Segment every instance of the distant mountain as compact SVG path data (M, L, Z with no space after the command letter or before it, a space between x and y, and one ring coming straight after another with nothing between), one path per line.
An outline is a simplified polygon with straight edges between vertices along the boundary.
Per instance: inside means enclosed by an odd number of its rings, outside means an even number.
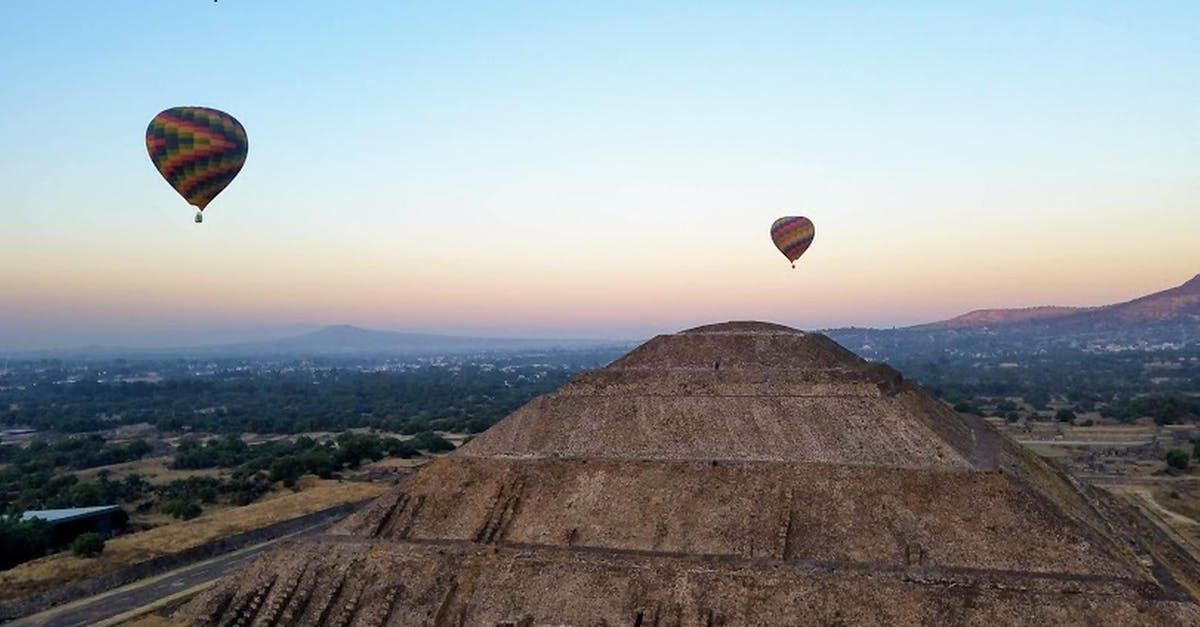
M222 347L241 353L249 352L267 354L356 354L369 353L426 354L550 349L555 348L581 348L613 344L613 341L576 339L530 339L474 337L370 330L348 325L333 325L298 336L270 341Z
M1189 320L1200 321L1200 273L1190 280L1179 286L1126 302L1077 313L1080 319L1123 323L1140 322L1153 322L1179 320Z
M1082 324L1094 326L1195 320L1200 322L1200 273L1182 285L1125 302L1105 306L1084 308L1047 306L1029 308L976 310L948 320L916 326L915 329L945 329L1031 323L1040 325L1063 326Z
M495 352L534 351L564 349L574 350L631 346L633 342L614 340L574 339L531 339L459 336L372 330L348 325L332 325L303 334L268 340L208 345L154 348L134 348L115 346L95 346L15 352L10 355L20 358L62 357L97 358L130 357L141 358L159 358L169 356L189 356L211 358L225 357L336 356L407 355L442 355Z
M912 359L938 359L948 356L970 357L1025 356L1059 351L1112 352L1127 350L1159 350L1200 345L1200 274L1182 285L1125 302L1095 307L1043 307L978 310L944 321L893 329L846 328L826 330L826 334L865 357L890 361Z
M1084 308L1049 306L1008 309L991 309L975 310L948 320L918 325L914 328L956 328L982 326L1013 323L1034 320L1043 320L1060 317L1084 311Z

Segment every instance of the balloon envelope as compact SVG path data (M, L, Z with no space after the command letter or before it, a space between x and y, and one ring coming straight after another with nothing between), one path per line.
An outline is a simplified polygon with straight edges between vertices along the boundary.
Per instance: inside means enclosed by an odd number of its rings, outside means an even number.
M776 246L793 264L808 249L812 242L815 234L815 225L807 217L794 216L780 217L771 226L771 236Z
M162 176L187 202L202 211L234 178L242 168L248 152L248 140L243 126L229 114L211 108L187 106L170 108L152 118L146 133L146 145L152 161Z

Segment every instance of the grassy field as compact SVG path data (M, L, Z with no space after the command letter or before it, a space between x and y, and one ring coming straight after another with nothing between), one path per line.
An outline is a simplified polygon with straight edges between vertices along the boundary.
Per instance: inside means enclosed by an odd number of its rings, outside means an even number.
M367 468L417 468L429 462L429 456L409 459L399 458L385 458L378 461L369 463L363 466Z
M140 460L88 469L76 472L81 480L87 480L95 477L100 473L105 471L118 478L134 474L139 474L150 483L154 485L163 485L175 480L198 476L208 476L217 477L230 474L227 469L192 469L178 470L170 468L170 464L173 458L169 456L145 458Z
M94 559L78 558L67 552L60 553L26 563L0 573L0 601L6 601L43 591L65 583L95 576L135 564L159 555L184 550L218 538L259 528L277 522L297 517L343 503L377 496L387 489L386 485L356 482L343 482L305 477L301 483L302 491L281 490L265 496L263 500L243 507L206 507L201 517L188 521L177 521L146 531L124 535L109 540L102 555Z

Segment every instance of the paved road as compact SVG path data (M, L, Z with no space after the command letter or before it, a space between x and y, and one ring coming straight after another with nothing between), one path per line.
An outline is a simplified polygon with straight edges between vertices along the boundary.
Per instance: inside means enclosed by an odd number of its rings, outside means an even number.
M252 546L173 571L143 580L91 597L60 606L10 623L14 626L70 627L96 624L110 618L142 607L164 598L217 579L233 571L272 547L279 541L314 534L322 530L329 523L322 523L295 533L260 544Z
M1200 482L1200 476L1142 475L1085 474L1084 474L1077 475L1080 480L1095 485L1110 485L1115 484L1146 485Z
M1023 445L1047 445L1070 446L1105 447L1135 447L1151 445L1156 443L1152 440L1109 441L1099 440L1027 440L1017 439L1016 441Z

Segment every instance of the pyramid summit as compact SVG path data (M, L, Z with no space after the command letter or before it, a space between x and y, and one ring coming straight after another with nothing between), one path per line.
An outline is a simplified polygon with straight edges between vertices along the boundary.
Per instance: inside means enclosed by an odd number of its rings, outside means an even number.
M409 625L728 625L974 623L1200 624L1200 610L1183 587L1121 527L1108 502L995 432L980 420L964 419L892 368L863 360L826 337L768 323L734 321L656 337L604 368L583 374L551 394L536 398L451 455L431 462L402 485L319 537L288 543L226 579L180 610L176 617L198 623Z
M565 458L775 461L918 467L972 467L970 433L954 413L903 381L898 371L865 361L824 336L766 323L737 322L707 326L656 338L602 369L580 376L553 394L534 400L467 445L460 453L466 456L513 458L560 457Z

